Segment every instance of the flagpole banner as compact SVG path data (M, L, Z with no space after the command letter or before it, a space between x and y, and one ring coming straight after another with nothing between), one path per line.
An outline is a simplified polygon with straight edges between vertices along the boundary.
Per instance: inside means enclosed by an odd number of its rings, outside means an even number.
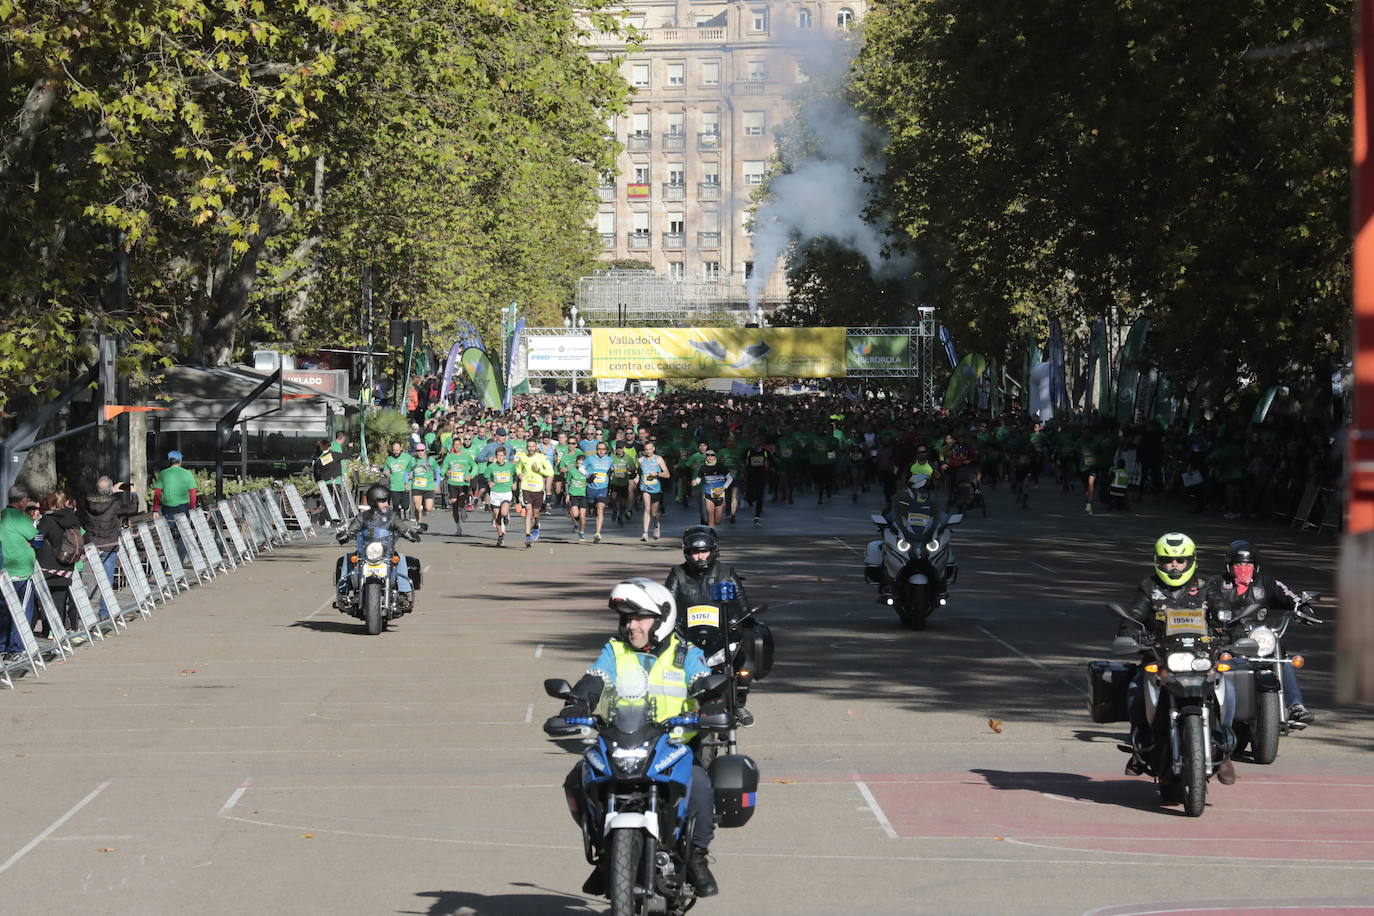
M525 343L528 360L528 371L537 376L542 370L565 370L590 372L592 368L592 336L584 335L527 336Z
M881 369L910 370L915 368L912 361L909 335L886 336L874 335L849 335L846 339L846 368L851 371Z
M957 368L958 362L954 341L951 332L945 327L942 324L939 329L939 338L943 346L946 355L952 369Z
M454 374L463 350L461 342L456 342L450 349L442 378L440 397L441 401L447 400L452 389Z
M1051 377L1051 396L1056 407L1067 407L1069 403L1065 372L1065 356L1062 335L1058 319L1051 319L1049 325L1048 361L1050 365Z
M521 315L513 326L506 341L505 356L505 386L503 396L503 410L510 410L513 396L518 382L516 378L517 370L517 353L525 324L525 318Z
M1261 424L1265 422L1266 418L1279 391L1279 385L1273 385L1268 388L1262 396L1253 413L1251 419L1251 424Z
M494 410L503 409L503 396L500 380L488 355L484 350L476 347L469 347L463 351L461 358L463 368L474 385L484 408Z
M981 354L971 353L963 358L953 371L948 385L944 402L944 409L956 412L970 402L976 393L978 384L986 368L986 360Z
M725 378L736 377L827 378L846 376L846 328L650 328L636 329L592 328L592 373L599 378Z
M1154 421L1166 429L1172 424L1174 417L1174 408L1172 385L1167 377L1161 375L1159 378L1155 402Z
M1122 351L1117 386L1116 416L1119 425L1129 425L1133 420L1136 408L1137 390L1140 375L1138 365L1143 353L1150 322L1148 318L1140 317L1132 324Z
M1042 422L1046 422L1054 417L1054 408L1051 397L1050 366L1049 362L1037 362L1030 370L1030 389L1028 401L1030 406L1030 413L1038 417Z
M1093 322L1089 347L1088 366L1087 398L1084 409L1102 412L1110 401L1110 378L1105 323L1099 318Z

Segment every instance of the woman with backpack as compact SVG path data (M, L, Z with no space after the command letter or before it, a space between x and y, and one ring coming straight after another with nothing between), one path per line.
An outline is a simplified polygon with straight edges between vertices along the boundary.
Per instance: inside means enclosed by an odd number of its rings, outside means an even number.
M65 627L69 629L80 629L80 622L71 593L71 588L84 541L82 526L75 509L76 502L62 490L56 490L43 497L39 504L42 514L36 526L40 537L35 543L36 563L42 572Z

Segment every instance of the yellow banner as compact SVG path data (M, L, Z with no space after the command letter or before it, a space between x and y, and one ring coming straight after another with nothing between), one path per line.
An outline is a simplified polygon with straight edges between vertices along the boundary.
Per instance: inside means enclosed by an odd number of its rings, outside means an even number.
M839 328L649 328L632 329L592 328L592 372L598 378L701 378L724 377L759 378L819 378L844 377L846 369L846 330Z

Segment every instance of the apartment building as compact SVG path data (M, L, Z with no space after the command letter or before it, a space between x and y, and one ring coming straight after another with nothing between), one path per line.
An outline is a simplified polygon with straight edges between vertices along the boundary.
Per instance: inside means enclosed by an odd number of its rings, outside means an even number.
M714 297L739 298L755 268L753 248L746 227L754 193L762 184L775 149L775 128L787 118L791 87L805 80L807 59L832 55L863 13L864 3L847 0L758 0L754 2L722 2L718 0L653 0L626 4L627 18L639 31L644 43L626 56L622 72L636 91L629 111L610 124L624 148L616 174L601 187L596 226L602 241L604 260L643 260L662 276L715 287ZM785 283L775 274L762 293L767 307L785 298ZM602 53L625 53L625 44L613 35L597 35L593 46Z

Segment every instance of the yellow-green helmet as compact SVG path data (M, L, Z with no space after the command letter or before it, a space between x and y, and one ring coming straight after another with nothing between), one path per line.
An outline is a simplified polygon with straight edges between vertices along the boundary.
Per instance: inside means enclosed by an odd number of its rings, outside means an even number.
M1194 576L1196 569L1196 549L1194 541L1185 534L1174 532L1164 534L1156 541L1154 550L1156 575L1164 583L1172 588L1177 588L1185 584ZM1166 561L1175 558L1184 558L1188 563L1182 571L1164 565Z

